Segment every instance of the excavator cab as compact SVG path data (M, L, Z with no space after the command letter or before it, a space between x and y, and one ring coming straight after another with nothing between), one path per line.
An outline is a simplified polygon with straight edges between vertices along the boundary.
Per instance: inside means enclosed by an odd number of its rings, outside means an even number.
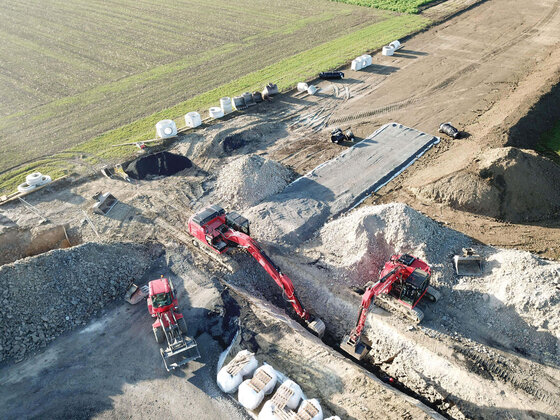
M398 281L393 284L390 294L411 307L414 307L422 298L429 285L430 274L416 267L412 272L405 280Z

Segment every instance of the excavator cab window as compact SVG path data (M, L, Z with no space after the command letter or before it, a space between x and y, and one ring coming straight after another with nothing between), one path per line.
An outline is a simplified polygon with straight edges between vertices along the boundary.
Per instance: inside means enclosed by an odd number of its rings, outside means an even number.
M161 294L154 295L152 298L152 306L155 308L159 308L171 305L172 301L172 298L171 293L159 293Z

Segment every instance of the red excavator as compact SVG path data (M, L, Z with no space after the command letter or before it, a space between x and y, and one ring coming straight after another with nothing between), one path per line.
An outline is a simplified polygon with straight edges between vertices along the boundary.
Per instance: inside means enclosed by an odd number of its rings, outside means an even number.
M154 280L149 282L149 295L147 299L148 310L152 317L157 318L153 323L152 326L156 342L160 344L166 341L168 346L164 349L160 348L160 352L167 372L200 357L195 340L186 336L187 330L186 322L182 314L178 310L178 303L173 285L168 279L163 277L160 279Z
M223 254L230 248L238 247L248 251L282 289L285 296L292 306L299 317L303 319L310 330L320 337L324 334L325 325L321 319L312 316L305 310L296 296L292 282L288 276L283 273L249 235L249 220L235 212L226 213L219 205L213 205L195 214L189 219L188 226L189 233L194 237L193 243L196 247L200 243L210 247L214 253Z
M340 347L354 358L361 360L371 348L360 340L364 328L369 307L373 300L377 298L375 303L381 307L388 309L404 310L406 315L417 323L421 322L425 314L416 306L424 296L435 303L440 297L440 292L429 285L431 274L431 269L424 261L407 254L393 255L381 271L378 282L366 284L356 325L349 335L344 337Z

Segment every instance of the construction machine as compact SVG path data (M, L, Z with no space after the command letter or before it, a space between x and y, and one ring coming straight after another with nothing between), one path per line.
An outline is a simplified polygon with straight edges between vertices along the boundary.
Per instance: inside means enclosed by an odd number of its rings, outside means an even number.
M203 243L204 248L209 247L213 254L224 254L228 249L237 247L246 250L266 271L282 290L285 297L297 314L306 324L313 333L320 337L324 334L325 326L322 320L313 316L305 310L296 295L291 279L285 274L281 270L249 235L249 220L235 212L226 213L223 208L217 205L213 205L191 216L188 223L188 231L193 237L193 243L196 247Z
M195 340L191 338L187 337L187 329L186 322L183 315L178 311L178 303L174 287L170 281L163 277L149 282L149 295L147 299L148 310L152 317L157 319L153 322L152 327L156 342L159 344L166 343L166 349L160 348L160 353L162 357L164 365L167 371L174 369L200 357Z
M366 284L356 325L349 335L345 336L340 346L343 350L360 361L368 352L370 348L366 343L362 342L361 337L364 328L369 307L373 301L382 308L404 310L405 314L418 324L423 318L423 312L416 306L425 295L431 301L437 301L441 296L439 292L429 285L431 274L431 269L424 261L407 254L393 255L381 271L377 282L370 282Z

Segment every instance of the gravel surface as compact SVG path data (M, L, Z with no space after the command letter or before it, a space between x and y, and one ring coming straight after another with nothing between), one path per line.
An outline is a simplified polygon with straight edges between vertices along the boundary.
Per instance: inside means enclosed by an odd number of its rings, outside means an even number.
M151 256L159 252L157 248L151 249L147 247L128 243L102 244L92 242L66 250L56 250L0 267L0 285L3 310L0 313L0 361L13 358L19 360L44 347L60 335L81 325L85 325L90 318L95 315L108 303L116 298L122 298L130 281L140 276L151 261Z

